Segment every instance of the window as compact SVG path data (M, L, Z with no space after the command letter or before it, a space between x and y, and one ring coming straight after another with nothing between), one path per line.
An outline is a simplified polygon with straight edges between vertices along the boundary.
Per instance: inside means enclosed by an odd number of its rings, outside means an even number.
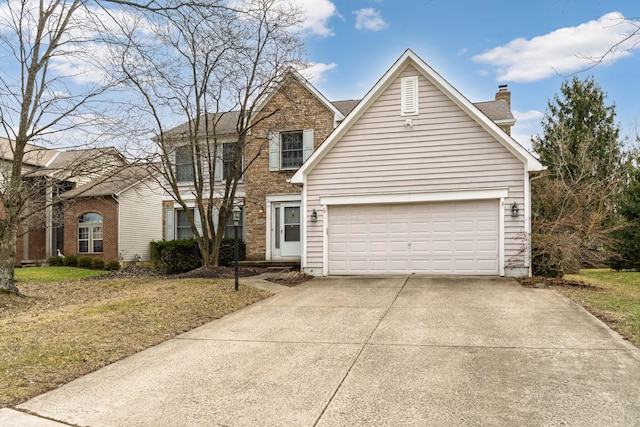
M86 213L79 218L78 225L78 253L103 253L103 217L96 213Z
M175 170L176 178L178 182L192 182L194 178L193 160L193 156L191 146L187 145L185 146L181 146L176 148L175 153Z
M291 132L281 133L281 169L296 169L302 165L303 161L303 135L302 131L297 131L295 132Z
M234 227L233 212L227 222L225 228L224 237L229 238L234 238ZM238 235L239 239L243 239L244 233L244 208L240 207L241 210L238 225Z
M234 161L235 157L236 143L223 143L222 146L222 168L223 166L222 175L222 179L226 180L233 172ZM240 167L242 168L242 164Z
M313 128L301 131L275 132L269 132L269 171L288 170L294 170L298 168L310 157L313 152L314 146L314 133Z
M410 77L405 77L401 79L401 115L416 115L419 113L418 108L418 88L419 80L418 76L414 76Z
M180 240L193 238L194 236L186 211L182 210L176 210L176 240ZM194 209L191 209L192 214L193 216Z

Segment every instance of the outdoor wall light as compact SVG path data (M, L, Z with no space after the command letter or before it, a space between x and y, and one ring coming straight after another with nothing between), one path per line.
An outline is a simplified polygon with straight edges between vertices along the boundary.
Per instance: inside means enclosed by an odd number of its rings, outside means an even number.
M518 217L519 213L519 208L517 202L514 202L511 206L511 216L514 217Z
M317 222L317 213L315 209L314 208L311 214L311 222Z

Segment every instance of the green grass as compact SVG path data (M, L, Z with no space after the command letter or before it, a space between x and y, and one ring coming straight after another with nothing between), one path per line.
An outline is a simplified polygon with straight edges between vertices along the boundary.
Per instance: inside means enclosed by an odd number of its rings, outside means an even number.
M109 273L107 271L101 270L93 270L71 267L30 267L28 268L19 268L15 269L15 279L20 282L37 283L49 283L75 280Z
M578 274L565 276L565 280L583 282L591 286L562 286L557 289L570 298L583 306L592 313L607 323L612 328L635 345L640 347L640 272L620 272L604 269L595 269L593 270L583 270Z

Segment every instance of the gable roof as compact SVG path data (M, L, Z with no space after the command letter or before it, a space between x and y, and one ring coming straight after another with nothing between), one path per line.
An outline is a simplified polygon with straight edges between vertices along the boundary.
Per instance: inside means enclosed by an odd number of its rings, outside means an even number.
M139 183L148 179L152 176L147 166L143 165L138 165L134 166L128 166L112 174L107 175L65 192L61 195L64 199L68 199L80 197L93 197L117 195Z
M482 112L480 108L472 103L409 48L401 56L368 92L355 108L324 142L298 170L290 180L295 184L304 184L304 178L341 138L347 131L373 103L378 97L408 65L412 65L427 79L439 89L515 156L525 164L529 172L541 171L545 169L540 162L520 144L504 132L495 122ZM500 105L496 101L495 105Z
M207 118L211 127L215 125L216 133L219 135L224 135L237 134L237 125L240 113L239 111L226 112L212 113L208 114ZM188 121L168 130L164 132L164 135L170 138L176 138L184 136L189 136L190 132L190 122ZM200 126L201 133L199 134L204 135L207 127L203 126Z

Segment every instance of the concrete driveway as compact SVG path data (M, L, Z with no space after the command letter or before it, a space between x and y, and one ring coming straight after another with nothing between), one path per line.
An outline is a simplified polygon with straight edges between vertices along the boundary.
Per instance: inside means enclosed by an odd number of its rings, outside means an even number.
M520 425L627 426L640 424L640 353L596 319L554 291L523 288L511 279L468 277L413 277L317 278L81 378L12 409L0 409L0 425L56 426L53 420L80 426L277 426L418 425L431 426L474 425Z

